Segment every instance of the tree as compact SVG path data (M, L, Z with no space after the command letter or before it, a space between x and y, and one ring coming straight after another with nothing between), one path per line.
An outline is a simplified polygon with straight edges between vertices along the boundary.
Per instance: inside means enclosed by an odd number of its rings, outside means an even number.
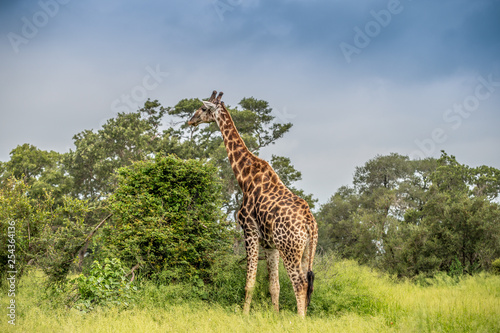
M323 250L333 250L345 257L351 257L346 253L359 241L359 236L355 233L354 228L356 224L352 223L352 215L357 209L359 204L357 196L353 188L343 186L331 197L327 203L322 206L316 215L319 231L319 239L318 243Z
M142 109L131 113L119 113L116 118L111 118L97 132L86 130L73 136L76 148L70 151L65 160L69 173L73 179L73 194L89 199L96 200L107 197L113 190L117 184L116 170L121 167L129 165L134 161L143 160L157 152L168 144L159 132L160 120L167 111L158 102L148 100Z
M10 245L0 248L0 272L17 270L17 279L21 277L26 267L31 264L42 268L53 281L59 281L65 278L71 266L78 251L82 246L89 229L84 220L89 210L87 202L66 196L62 197L61 205L55 205L55 201L50 192L46 192L43 196L35 198L30 195L31 187L23 181L11 176L0 188L0 239L2 244Z
M405 156L394 154L376 157L361 167L356 168L352 187L342 187L320 210L317 216L320 233L320 246L337 250L343 256L376 266L400 276L431 275L437 271L471 273L481 269L488 269L494 259L500 255L500 230L499 205L493 201L499 194L500 171L494 168L483 166L472 168L457 162L455 158L443 152L440 159L410 160Z
M23 181L29 187L30 195L34 197L43 197L48 190L55 199L56 203L60 203L62 196L70 191L71 185L71 179L66 175L63 163L64 155L53 151L47 151L41 150L30 144L19 145L10 152L11 159L3 164L3 171L0 175L0 182L6 185L11 177Z
M393 153L386 156L378 156L366 162L364 166L356 168L353 180L353 187L341 187L328 203L323 206L318 215L318 222L321 233L325 233L320 240L320 246L327 248L333 248L340 252L345 257L358 259L362 263L376 264L385 253L385 244L388 231L398 227L398 223L402 218L408 204L405 193L401 193L399 189L407 186L415 172L415 168L410 162L408 157Z
M275 117L271 114L273 109L269 107L268 102L251 97L249 98L243 98L239 104L243 110L251 111L251 113L242 113L242 116L246 116L249 120L240 122L246 124L246 128L243 128L243 132L250 133L255 138L256 144L254 150L258 150L271 144L274 144L276 140L282 137L285 133L289 131L292 126L291 123L282 124L274 122ZM251 151L253 150L249 147Z
M361 192L369 192L377 188L395 189L399 183L413 171L410 163L408 163L409 158L392 152L390 155L384 156L379 155L368 161L363 167L356 167L353 183L358 189Z
M488 269L494 259L500 256L500 206L491 200L499 195L498 185L500 180L500 170L494 168L483 166L472 168L457 162L455 157L442 152L437 168L430 177L432 183L426 194L426 201L420 210L410 209L406 216L406 222L418 226L419 232L427 241L421 244L420 250L426 253L432 253L436 258L433 265L429 265L424 271L440 270L449 271L458 267L464 272L471 273L481 269Z

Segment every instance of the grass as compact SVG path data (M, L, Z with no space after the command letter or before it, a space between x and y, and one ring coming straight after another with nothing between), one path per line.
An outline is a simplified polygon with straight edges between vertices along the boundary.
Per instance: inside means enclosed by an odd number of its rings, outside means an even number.
M209 300L192 297L191 285L158 286L150 283L140 285L140 293L134 306L121 310L115 307L107 308L100 307L88 313L82 313L74 309L68 309L51 299L47 298L42 286L43 275L35 270L24 277L16 291L16 327L7 323L5 310L0 325L0 332L230 332L457 332L500 332L500 276L481 274L464 277L458 280L443 275L427 280L426 286L418 285L410 281L397 281L380 273L358 265L354 262L326 257L318 257L315 268L316 274L315 289L307 317L304 321L296 316L293 292L281 267L281 311L278 315L270 309L264 267L259 267L259 281L250 316L243 315L241 309L241 272L226 270L219 281L221 290L215 292L207 289ZM5 309L9 300L6 290L2 290L0 308ZM224 289L224 282L233 284ZM223 290L227 290L233 297L228 297Z

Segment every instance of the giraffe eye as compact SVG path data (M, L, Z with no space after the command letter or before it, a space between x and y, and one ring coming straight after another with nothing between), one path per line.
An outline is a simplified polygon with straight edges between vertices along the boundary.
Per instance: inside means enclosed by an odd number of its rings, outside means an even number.
M207 110L207 108L206 107L202 107L202 111L206 112Z

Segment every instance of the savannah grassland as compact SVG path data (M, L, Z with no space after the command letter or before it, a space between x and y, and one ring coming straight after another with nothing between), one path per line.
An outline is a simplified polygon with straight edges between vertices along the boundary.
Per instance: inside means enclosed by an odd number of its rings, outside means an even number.
M6 290L2 290L1 304L2 314L0 332L234 332L500 332L500 276L484 274L454 278L443 274L431 279L422 279L418 281L400 281L359 265L353 261L341 260L331 256L317 257L315 288L307 319L300 319L295 314L293 292L284 271L281 266L281 313L275 314L269 306L270 301L267 291L265 265L261 264L250 316L243 315L241 309L244 286L244 269L236 273L229 268L224 271L216 287L184 285L156 285L146 282L137 284L139 290L132 305L125 308L117 306L98 307L86 313L65 306L46 294L43 282L44 276L38 271L32 271L23 277L16 289L16 326L7 323L6 308L8 299Z

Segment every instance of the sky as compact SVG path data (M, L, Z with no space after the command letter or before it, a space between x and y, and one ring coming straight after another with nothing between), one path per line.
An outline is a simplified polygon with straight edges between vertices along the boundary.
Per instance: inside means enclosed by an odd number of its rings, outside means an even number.
M86 129L97 129L119 112L136 111L147 98L156 99L164 106L173 106L183 98L208 98L213 90L223 91L226 104L235 107L244 96L268 101L278 122L293 122L293 127L284 137L262 151L260 156L269 160L272 154L289 157L292 163L303 175L297 186L314 195L322 205L342 186L351 184L355 169L374 157L394 152L414 158L439 157L442 149L460 162L472 166L486 165L500 168L500 0L486 0L358 0L194 0L190 1L130 0L42 0L38 1L4 0L0 4L0 161L8 161L11 149L28 142L41 149L66 152L74 148L72 136Z

